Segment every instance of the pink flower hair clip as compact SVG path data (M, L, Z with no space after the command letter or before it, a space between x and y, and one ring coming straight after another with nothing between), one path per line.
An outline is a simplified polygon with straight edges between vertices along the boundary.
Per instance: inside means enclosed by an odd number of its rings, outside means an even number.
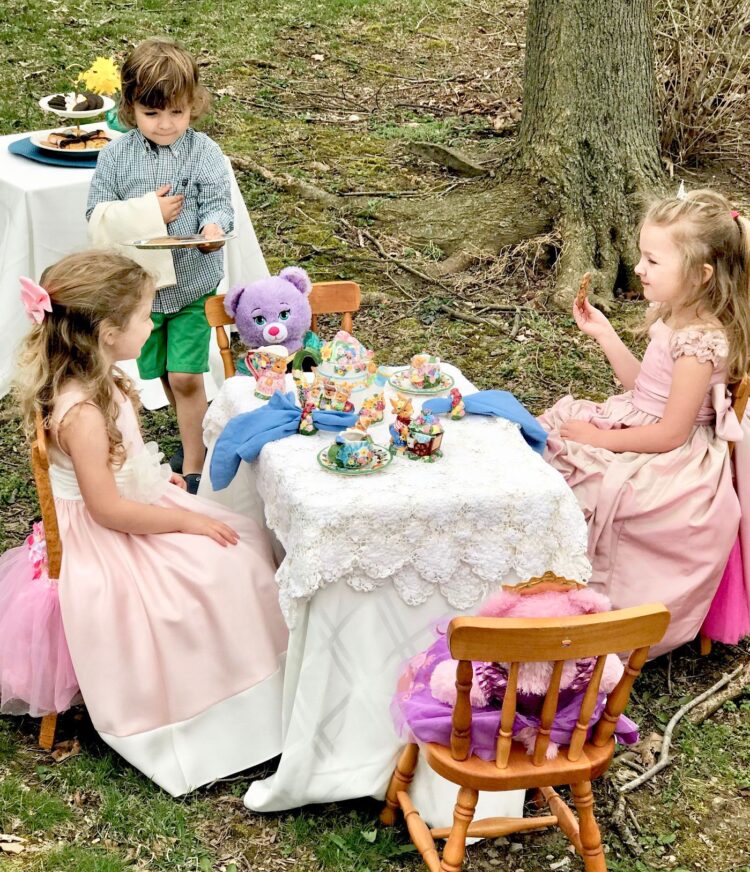
M21 291L21 300L28 316L31 321L37 324L41 324L44 319L46 313L52 313L52 305L49 293L43 288L28 277L20 277Z
M731 213L731 218L736 221L740 214L738 210L731 210L730 215Z

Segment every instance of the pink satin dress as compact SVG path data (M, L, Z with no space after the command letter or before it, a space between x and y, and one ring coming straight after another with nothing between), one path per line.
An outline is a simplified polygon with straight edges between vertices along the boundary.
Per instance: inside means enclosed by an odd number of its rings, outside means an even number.
M114 473L119 491L124 497L153 505L198 511L228 523L240 536L238 545L223 547L206 536L178 533L134 535L105 528L93 519L82 499L70 458L53 442L65 414L85 398L73 387L62 394L53 411L50 472L63 549L59 596L64 630L81 693L95 728L110 746L174 796L271 758L281 751L281 694L287 631L279 606L273 559L267 536L252 520L234 514L218 504L192 496L168 481L169 468L161 464L154 442L144 446L133 405L123 397L117 422L127 451L127 462Z
M714 598L736 538L740 521L740 504L733 484L728 442L742 439L742 431L730 407L725 365L729 347L721 330L696 327L674 331L659 319L650 327L650 340L634 388L601 404L566 396L540 416L540 423L550 433L544 457L565 476L585 515L589 530L588 552L592 565L591 587L608 596L615 609L658 601L664 603L671 612L671 623L662 642L650 654L655 657L696 637ZM585 420L604 430L648 425L661 420L670 391L675 360L682 355L692 355L714 366L709 388L688 441L674 450L655 454L613 451L562 439L559 430L569 420ZM723 606L730 611L747 605L743 585L733 587L737 602Z

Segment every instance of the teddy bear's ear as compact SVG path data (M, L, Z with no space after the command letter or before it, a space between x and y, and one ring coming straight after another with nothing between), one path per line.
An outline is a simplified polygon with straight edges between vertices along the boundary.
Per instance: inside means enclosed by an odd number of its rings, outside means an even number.
M299 290L301 294L305 295L309 294L312 289L312 283L306 271L299 267L292 267L283 268L279 274L279 278L283 279L291 283Z
M239 285L231 288L224 297L224 307L227 314L228 315L233 318L236 316L237 309L242 295L246 289L245 285Z

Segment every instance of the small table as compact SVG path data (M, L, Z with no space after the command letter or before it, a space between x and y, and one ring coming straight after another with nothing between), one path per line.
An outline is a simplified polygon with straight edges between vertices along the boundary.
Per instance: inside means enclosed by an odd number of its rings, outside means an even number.
M337 476L318 467L315 454L333 440L333 434L297 435L266 445L255 463L243 463L230 487L214 494L208 474L211 454L217 437L230 417L258 406L251 377L237 376L226 381L204 419L204 436L209 452L199 493L263 521L278 539L280 601L291 631L284 683L282 756L277 773L251 785L244 802L255 811L277 811L307 804L383 795L403 740L394 733L389 708L404 661L431 644L434 624L441 618L475 610L480 601L503 583L512 583L549 570L579 581L589 577L586 522L565 480L524 442L517 426L508 421L469 416L457 422L444 418L443 458L432 464L396 457L384 471L356 478ZM425 766L418 767L413 790L417 805L434 826L449 825L456 789L432 778ZM502 797L481 795L491 806L490 814L520 815L522 795L515 793ZM387 445L391 387L386 388L386 421L370 430L375 442ZM476 390L455 367L443 365L464 395ZM352 396L358 407L365 392ZM414 398L415 413L422 400Z
M87 247L86 201L94 169L61 167L37 163L8 152L10 142L30 135L25 133L0 137L0 310L3 314L0 324L0 398L7 393L11 383L18 344L28 330L29 323L20 301L18 279L22 274L38 280L45 268L70 253ZM225 246L225 275L221 288L267 276L268 271L241 193L230 166L232 195L237 237ZM156 408L167 403L160 382L156 379L141 383L141 398L146 408ZM212 396L223 377L223 369L218 351L211 342L213 379L207 379L206 387ZM135 363L127 365L128 374L137 377Z

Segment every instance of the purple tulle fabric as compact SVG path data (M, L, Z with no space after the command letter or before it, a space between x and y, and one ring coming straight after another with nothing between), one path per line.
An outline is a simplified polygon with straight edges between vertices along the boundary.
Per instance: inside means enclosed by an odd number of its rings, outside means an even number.
M396 729L402 737L450 745L452 706L434 698L430 690L430 678L437 665L451 659L444 627L437 627L438 637L426 652L411 659L401 679L391 709ZM492 703L484 707L472 706L471 742L470 753L487 761L494 760L499 721L503 682L504 668L498 664L478 670L481 676L480 684L486 692L493 684ZM571 687L560 691L557 713L553 722L550 738L552 742L563 745L569 744L578 716L585 692L585 682L576 681ZM540 722L539 717L544 698L540 695L518 693L516 718L513 727L514 737L526 729L538 730ZM634 744L639 739L638 726L623 714L618 720L615 732L616 741L623 744ZM589 730L589 735L604 709L606 694L599 694Z

